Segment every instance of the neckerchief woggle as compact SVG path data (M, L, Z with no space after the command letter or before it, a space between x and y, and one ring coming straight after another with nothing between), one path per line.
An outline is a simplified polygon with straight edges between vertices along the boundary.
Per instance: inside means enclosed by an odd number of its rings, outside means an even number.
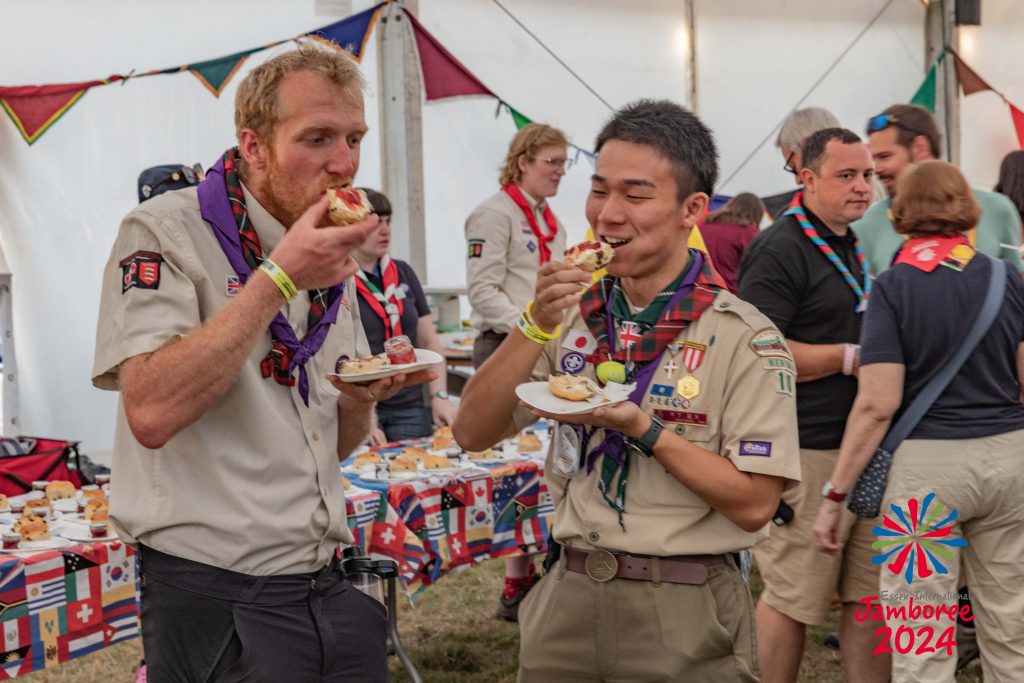
M838 256L832 248L820 235L808 219L802 205L802 193L797 192L789 208L783 215L795 217L805 234L825 257L830 261L858 297L858 303L854 312L863 313L866 309L872 285L870 268L866 262L864 253L854 233L854 247L856 259L861 268L864 282L863 287L856 280L846 265Z
M603 455L599 485L599 489L604 499L618 514L619 525L625 531L623 518L626 487L629 471L629 460L625 445L624 436L620 431L604 429L604 440L587 454L586 465L588 474L592 471L599 456ZM690 250L691 264L672 297L663 307L660 319L667 311L672 311L678 302L690 294L701 272L704 262L703 254L698 250ZM640 407L664 352L664 346L653 358L643 364L633 377L636 387L629 396L630 401ZM616 337L611 299L606 302L605 309L609 349L613 355L616 351ZM614 497L608 497L614 482L615 486Z
M404 312L404 301L396 295L400 290L397 265L386 253L380 260L382 286L385 288L382 293L361 268L357 273L356 287L358 292L382 321L385 329L385 340L402 334L401 317Z
M533 209L518 186L512 183L501 188L525 214L532 232L538 240L540 264L542 266L551 259L551 253L548 245L556 236L558 229L557 221L549 206L545 204L543 216L550 231L546 236L541 232Z
M232 168L237 157L237 147L227 151L207 173L205 178L197 188L201 215L210 226L227 259L244 286L256 266L250 266L243 251L239 224L231 202L238 202L240 210L244 212L244 197L240 191L229 197L225 166L225 160L230 157ZM301 342L283 313L279 311L269 325L273 341L282 344L290 354L285 372L290 376L294 368L299 368L298 387L299 393L305 405L309 405L309 385L306 364L321 348L331 325L335 323L344 287L343 282L328 289L329 302L322 316L312 325ZM262 262L261 254L257 259Z

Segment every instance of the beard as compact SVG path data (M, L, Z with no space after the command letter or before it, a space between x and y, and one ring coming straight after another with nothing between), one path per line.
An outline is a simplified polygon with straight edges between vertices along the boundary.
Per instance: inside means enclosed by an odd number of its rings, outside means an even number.
M281 167L272 147L268 150L266 171L253 180L251 189L262 206L288 230L302 215L305 211L317 201L327 188L339 188L351 184L351 180L334 175L322 175L314 182L306 184L295 180L294 175Z

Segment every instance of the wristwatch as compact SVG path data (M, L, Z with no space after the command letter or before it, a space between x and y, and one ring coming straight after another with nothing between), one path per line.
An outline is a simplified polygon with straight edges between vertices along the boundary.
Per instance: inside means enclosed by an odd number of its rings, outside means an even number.
M634 439L630 437L625 438L625 444L646 457L653 457L654 454L653 449L664 427L664 423L658 418L654 416L650 416L651 424L647 430L638 438Z
M440 390L433 393L433 398L444 400L449 400L449 395L447 391Z
M847 497L847 493L837 491L830 480L826 482L822 490L822 496L827 499L839 503L844 502Z

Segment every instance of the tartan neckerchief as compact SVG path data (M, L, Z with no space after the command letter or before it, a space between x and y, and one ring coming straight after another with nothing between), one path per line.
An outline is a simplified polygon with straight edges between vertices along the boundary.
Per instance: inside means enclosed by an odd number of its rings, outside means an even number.
M198 191L201 215L210 224L221 247L240 280L245 284L252 272L260 266L264 258L260 240L246 209L244 193L237 170L240 157L238 148L230 148L208 172ZM307 319L307 332L301 342L283 313L279 311L270 324L271 348L261 363L261 371L264 378L273 377L278 383L290 387L297 383L291 372L298 367L298 390L305 404L309 405L309 383L305 365L322 347L330 326L336 322L338 309L343 295L344 282L327 289L309 290L310 308ZM228 225L233 218L234 225Z
M379 261L383 293L361 268L357 273L356 287L358 292L374 312L381 320L384 326L385 340L402 334L401 317L404 312L404 300L397 295L401 292L397 265L386 253Z
M641 340L630 349L628 359L625 348L617 348L614 353L610 353L605 313L608 301L618 283L617 279L607 275L596 282L583 294L579 306L581 316L591 334L597 342L596 350L586 359L591 363L598 364L606 360L629 361L639 364L647 362L659 355L668 343L677 337L684 327L699 318L706 308L712 304L719 291L727 288L725 282L712 266L709 259L705 259L691 295L680 300L669 310L661 310L655 324L643 332ZM676 283L682 278L690 264L689 258ZM612 313L620 325L623 319L617 318L614 303ZM662 308L674 292L668 292L668 296L661 304ZM690 248L690 259L694 258L696 250ZM650 307L666 292L661 292Z
M656 324L663 309L679 286L687 271L685 268L674 281L664 290L658 293L649 305L634 314L631 309L630 304L618 278L614 279L611 296L612 314L615 320L623 322L627 321L637 323L642 333L648 330Z
M548 243L553 241L558 231L558 225L554 215L547 203L544 204L543 215L546 224L549 230L549 234L543 234L540 228L533 208L529 203L518 186L512 182L501 188L522 211L526 217L530 227L538 242L538 252L541 267L551 259L551 253Z
M726 289L725 283L701 252L691 249L687 263L671 286L658 294L644 310L637 313L633 321L654 319L651 327L645 331L631 358L637 364L657 363L669 342L677 338L684 327L697 320L713 302L719 291ZM623 433L613 430L605 430L604 440L587 454L586 463L588 473L592 471L598 458L602 459L598 487L606 503L617 512L620 527L625 531L623 516L630 464ZM610 277L606 276L589 288L578 306L588 329L598 342L597 350L587 359L595 365L605 360L616 360L623 362L630 357L625 348L610 352L607 318L608 299L612 296L611 309L614 322L623 322L616 314L616 300L622 300L627 313L631 313L621 291L616 296L617 278L613 280L611 288L606 284ZM700 270L689 294L678 298L673 305L672 300L688 274L695 258L700 260ZM643 401L645 390L638 387L639 396L633 394L630 399L639 406Z

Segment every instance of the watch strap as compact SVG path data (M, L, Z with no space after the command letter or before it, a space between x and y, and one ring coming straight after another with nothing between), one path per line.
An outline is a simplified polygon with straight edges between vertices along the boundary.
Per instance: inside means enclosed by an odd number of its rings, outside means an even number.
M633 446L647 457L653 457L653 453L654 446L664 428L664 423L655 416L650 416L651 423L647 430L637 439L631 440Z

